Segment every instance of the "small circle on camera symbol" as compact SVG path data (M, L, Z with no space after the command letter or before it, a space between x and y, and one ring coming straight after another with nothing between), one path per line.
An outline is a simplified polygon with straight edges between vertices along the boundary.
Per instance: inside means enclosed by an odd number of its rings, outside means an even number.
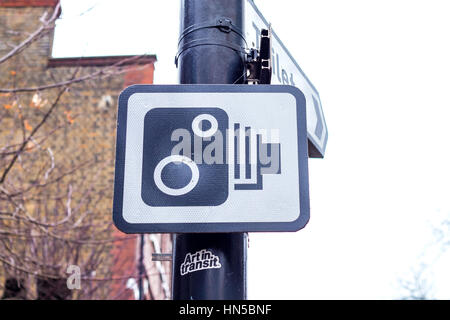
M195 134L199 137L206 138L208 138L214 135L217 131L218 127L218 123L216 119L216 118L209 114L201 114L194 118L192 122L192 129ZM203 121L207 121L210 125L211 126L209 129L205 130L202 129L201 125Z

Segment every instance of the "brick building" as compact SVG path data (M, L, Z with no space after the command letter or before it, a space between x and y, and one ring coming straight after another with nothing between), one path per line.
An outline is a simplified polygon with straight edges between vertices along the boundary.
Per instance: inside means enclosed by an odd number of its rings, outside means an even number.
M5 61L1 59L33 34L52 13L57 5L58 0L0 0L0 91L0 150L6 150L32 133L39 126L39 131L28 145L37 146L51 154L51 170L38 169L38 164L45 159L26 149L9 172L2 186L25 185L31 174L59 175L56 183L46 184L39 191L40 198L21 196L20 201L32 224L38 227L36 231L26 231L12 235L1 233L14 223L23 227L23 222L9 222L0 218L0 255L0 298L32 298L137 299L140 287L146 299L168 299L170 291L170 262L152 262L151 253L171 253L171 240L169 235L124 235L111 224L117 98L122 89L132 84L152 84L156 55L133 57L124 56L51 58L54 31L50 28L29 45ZM79 219L74 222L66 232L56 224L38 224L32 219L44 218L62 215L62 219L76 211L88 222L85 230L79 230ZM79 262L82 276L80 290L67 291L65 274L67 266ZM0 211L7 212L13 202L0 195ZM56 101L56 108L41 127L40 122ZM46 293L41 289L49 286L63 293L53 296L52 289ZM4 152L3 163L9 164L9 159ZM15 254L8 255L8 242ZM57 200L53 200L60 191L63 195ZM26 158L32 159L27 168ZM25 89L17 92L11 89ZM58 248L49 254L51 248Z

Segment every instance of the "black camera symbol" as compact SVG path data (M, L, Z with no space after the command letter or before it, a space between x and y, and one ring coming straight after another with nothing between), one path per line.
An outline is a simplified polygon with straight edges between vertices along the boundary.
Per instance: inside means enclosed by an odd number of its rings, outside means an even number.
M229 167L226 161L216 161L212 163L203 160L203 153L207 150L209 145L221 137L225 141L229 122L227 113L222 109L215 107L201 107L197 108L155 108L148 111L144 119L143 161L141 197L146 204L150 206L216 206L225 202L228 197L229 175ZM216 143L213 156L226 154L226 143ZM178 150L181 144L183 148L181 153L174 153L173 150Z

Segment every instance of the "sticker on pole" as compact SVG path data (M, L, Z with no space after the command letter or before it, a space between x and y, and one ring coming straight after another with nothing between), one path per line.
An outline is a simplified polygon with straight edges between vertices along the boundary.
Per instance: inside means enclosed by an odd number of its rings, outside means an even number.
M119 97L113 215L115 225L125 233L172 233L279 231L296 231L304 227L309 219L308 155L305 98L300 90L291 86L257 85L135 85L124 90Z

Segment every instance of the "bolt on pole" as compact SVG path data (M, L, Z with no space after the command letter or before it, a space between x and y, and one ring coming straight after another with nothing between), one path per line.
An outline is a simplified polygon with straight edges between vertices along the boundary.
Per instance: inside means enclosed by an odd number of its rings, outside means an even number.
M244 0L181 0L180 36L176 63L179 70L179 78L180 84L242 84L244 80L245 65L244 40ZM242 300L246 299L247 233L208 233L206 234L175 234L173 238L173 270L172 296L174 300ZM194 254L203 250L210 251L218 260L220 267L206 269L182 274L181 268L187 254Z

